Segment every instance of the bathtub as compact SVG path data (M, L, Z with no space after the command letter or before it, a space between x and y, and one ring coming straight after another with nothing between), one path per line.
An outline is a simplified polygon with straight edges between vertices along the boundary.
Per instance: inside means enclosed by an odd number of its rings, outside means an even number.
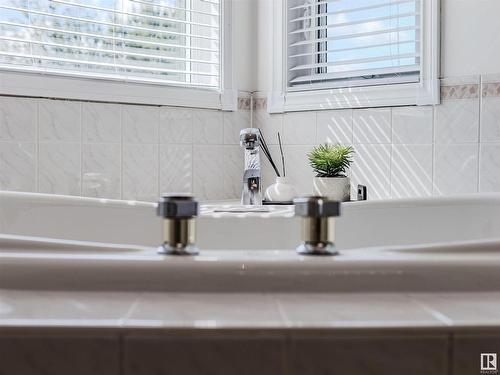
M22 193L1 192L0 200L0 289L99 290L138 290L180 292L349 292L471 291L500 290L500 194L459 197L346 203L342 205L342 216L336 220L336 243L341 255L333 257L310 257L297 255L294 250L300 240L299 220L293 217L292 207L270 206L266 212L229 212L234 206L220 203L203 205L197 222L198 244L202 253L196 257L165 257L155 253L161 237L161 221L156 217L154 204L141 202L108 200Z
M357 249L363 247L416 245L495 239L500 239L500 194L484 194L459 197L449 197L352 202L342 204L341 217L336 218L335 233L336 245L339 250ZM12 192L0 192L0 233L14 235L129 245L158 246L161 241L161 221L156 215L156 205L152 203ZM202 204L197 224L197 243L201 250L291 250L296 248L300 241L300 220L293 217L293 206L263 206L269 212L258 212L235 213L218 211L231 210L234 206L233 202L222 202L217 204Z

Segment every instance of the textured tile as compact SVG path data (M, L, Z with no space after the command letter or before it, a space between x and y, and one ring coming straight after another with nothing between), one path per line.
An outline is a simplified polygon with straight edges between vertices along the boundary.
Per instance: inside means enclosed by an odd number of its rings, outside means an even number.
M243 294L229 293L144 293L134 309L124 324L128 327L149 327L153 326L162 327L195 328L246 328L285 327L281 315L274 301L266 295L249 293Z
M480 165L479 170L480 186L479 188L480 192L500 192L500 143L493 143L489 144L481 144L480 149Z
M243 185L242 181L244 169L244 149L238 145L224 145L224 195L225 199L241 199ZM263 154L261 152L261 158L265 158ZM261 160L261 169L262 167L263 160ZM262 185L263 191L266 188ZM261 173L262 175L262 168Z
M433 149L432 145L392 145L392 152L391 179L391 194L393 198L414 197L422 197L432 195L432 181Z
M392 108L392 142L395 144L432 144L433 140L433 107L429 106L424 106L420 107L410 107Z
M192 110L186 109L167 107L160 107L160 143L169 144L191 144L193 141L193 115Z
M0 142L0 190L8 190L32 192L36 191L37 187L36 179L37 157L36 144L32 143L4 142Z
M483 326L498 326L500 323L500 316L498 312L500 311L500 293L486 292L457 292L451 293L414 294L413 298L429 308L429 310L436 311L447 320L449 324L472 326L478 327Z
M194 121L193 126L193 134L195 144L223 144L224 133L223 128L223 116L222 111L210 110L193 110Z
M311 167L310 167L307 155L314 146L308 146L288 145L284 146L284 150L286 170L286 175L290 178L291 182L295 187L299 195L312 195L312 189L314 173ZM274 176L270 184L274 183ZM276 157L280 154L275 153ZM281 163L277 164L281 166Z
M121 122L120 105L116 104L96 103L82 103L82 116L83 138L83 142L94 143L96 142L111 143L121 142Z
M384 144L391 143L391 109L384 108L382 109L358 109L353 111L353 135L354 143L359 144Z
M69 143L52 142L48 143L39 143L39 168L38 172L39 184L39 192L44 193L58 194L77 195L81 195L81 145L78 143Z
M483 373L480 370L482 361L481 354L484 353L492 353L496 354L497 362L497 369L500 364L499 360L500 352L500 331L495 334L476 335L468 334L460 334L454 335L453 344L452 362L451 364L452 368L450 372L454 375L465 375ZM491 372L496 374L496 371ZM490 373L485 371L484 373Z
M160 145L160 193L192 193L192 180L193 160L192 145Z
M226 337L228 338L208 337L198 338L167 336L159 337L134 336L125 338L125 363L124 367L126 375L144 375L155 374L174 375L178 374L187 375L268 375L277 375L284 374L284 340L278 338Z
M198 199L205 200L216 200L224 198L224 191L223 180L224 176L223 167L224 161L223 148L219 146L199 145L195 145L193 149L193 190L194 194Z
M478 184L478 164L477 160L478 154L478 144L463 144L451 145L435 145L434 168L434 194L439 195L464 194L477 192Z
M110 198L119 199L121 196L121 144L103 144L83 144L82 149L82 172L83 196L91 197Z
M224 130L224 144L231 145L239 145L239 136L241 129L250 127L250 111L236 111L232 112L223 112ZM265 135L267 142L267 134L263 134Z
M283 126L283 137L282 141L287 145L306 145L315 144L316 140L316 112L312 111L307 112L287 113L284 115Z
M316 143L326 143L350 145L353 143L353 132L352 117L353 111L349 109L347 110L321 111L317 111L317 136Z
M37 130L38 108L37 99L29 98L22 98L0 97L0 140L24 142L35 142L37 139Z
M0 374L39 375L41 374L64 375L70 374L75 375L118 375L120 370L119 359L119 344L118 337L103 334L98 336L77 336L33 335L17 336L1 335L0 340Z
M159 154L158 145L148 144L139 145L137 144L124 144L122 152L122 195L123 199L141 200L148 201L157 201L159 194L158 178Z
M282 138L283 143L283 120L284 116L281 114L276 114L270 115L267 111L263 110L254 111L253 118L254 127L260 128L264 135L266 139L267 145L275 145L279 143L277 135L279 131Z
M440 105L436 106L435 111L435 144L461 143L474 143L478 141L479 129L479 105L477 99L466 99L462 100L455 100L445 101Z
M369 199L385 199L389 198L391 194L390 185L390 177L391 145L357 145L355 148L356 153L354 157L354 162L352 166L352 179L351 186L354 187L360 184L367 186L368 194Z
M138 298L138 294L127 292L92 292L80 291L76 292L58 291L52 291L2 290L0 302L0 325L5 326L21 326L71 327L76 325L86 327L116 327L123 323L123 319Z
M500 142L500 97L487 97L482 99L481 118L481 142Z
M56 141L77 142L81 140L81 103L72 101L50 100L43 99L39 101L39 141Z
M121 106L122 112L122 122L123 142L132 144L145 143L158 143L159 134L159 108L152 106L123 105Z
M381 337L297 338L292 338L288 354L290 374L304 375L333 374L363 375L370 374L397 375L403 374L408 375L447 375L447 338L443 336L422 336L406 337L387 334Z
M363 293L351 294L316 293L300 294L287 293L274 295L288 326L296 328L345 327L369 328L392 327L442 326L440 322L405 295L376 293L370 294ZM372 306L368 310L363 307L368 305Z

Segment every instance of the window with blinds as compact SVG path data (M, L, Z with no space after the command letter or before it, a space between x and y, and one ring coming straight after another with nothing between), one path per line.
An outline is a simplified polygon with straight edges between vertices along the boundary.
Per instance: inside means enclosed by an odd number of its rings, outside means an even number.
M335 88L418 82L420 74L419 40L420 36L420 0L288 0L287 18L288 62L288 87L292 90L306 90L314 88Z
M5 0L0 0L0 69L16 70L146 83L219 89L220 83L220 48L221 32L220 28L221 0Z

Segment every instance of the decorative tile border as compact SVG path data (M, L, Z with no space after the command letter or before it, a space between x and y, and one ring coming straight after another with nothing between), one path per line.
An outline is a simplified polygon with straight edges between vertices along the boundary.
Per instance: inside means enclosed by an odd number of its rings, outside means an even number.
M256 110L265 110L267 107L267 99L265 98L254 98L253 103L253 109ZM239 97L238 100L238 110L250 110L251 102L250 98L248 97Z
M441 99L444 100L469 99L474 99L479 98L480 86L479 84L461 84L457 85L447 85L441 86ZM500 97L500 82L494 83L486 83L482 85L482 97ZM254 98L253 109L256 110L266 110L267 106L267 98ZM250 110L250 97L238 97L238 110Z
M495 82L497 83L486 83L482 85L482 96L485 97L500 97L500 82Z
M442 86L441 89L441 100L460 99L473 99L479 97L479 84L462 84L464 85Z

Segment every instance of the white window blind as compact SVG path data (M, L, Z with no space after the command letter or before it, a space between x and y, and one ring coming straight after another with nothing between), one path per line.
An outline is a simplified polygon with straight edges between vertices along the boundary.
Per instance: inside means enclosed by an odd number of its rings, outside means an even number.
M59 74L83 77L169 85L188 86L218 89L220 85L220 18L221 11L220 0L4 0L0 0L0 69L19 70L33 72Z
M288 0L287 18L288 86L290 90L307 90L313 88L330 88L418 82L420 70L419 42L420 36L420 0Z

